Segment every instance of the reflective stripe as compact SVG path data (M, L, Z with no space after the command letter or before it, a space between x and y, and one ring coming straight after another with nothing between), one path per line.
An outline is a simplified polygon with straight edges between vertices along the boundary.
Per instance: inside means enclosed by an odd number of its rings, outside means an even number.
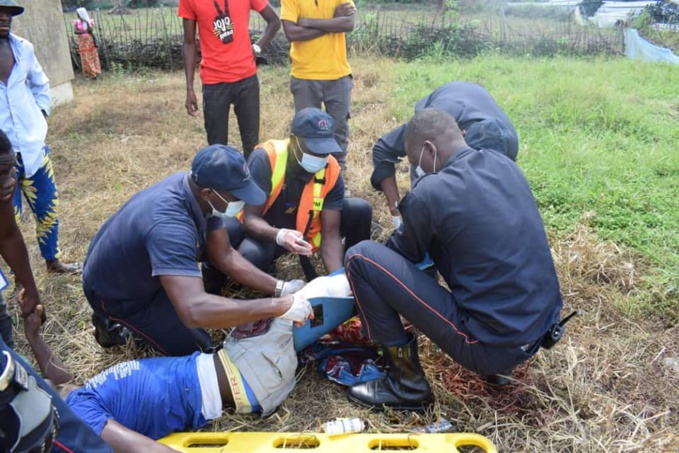
M312 246L314 251L319 249L321 242L321 232L320 213L323 209L325 197L335 185L340 173L339 165L333 156L329 156L328 165L317 172L314 176L304 187L297 210L296 223L296 229L305 234L307 240ZM271 191L264 209L264 215L269 210L279 196L284 184L288 155L289 139L287 140L271 140L256 146L256 148L263 148L266 152L270 162L272 172L271 183Z

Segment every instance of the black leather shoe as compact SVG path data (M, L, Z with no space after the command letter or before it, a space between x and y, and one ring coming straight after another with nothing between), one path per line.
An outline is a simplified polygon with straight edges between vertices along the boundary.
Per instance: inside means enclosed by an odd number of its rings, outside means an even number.
M355 385L350 388L347 395L349 400L365 407L380 411L387 407L396 410L402 410L422 412L433 402L431 390L420 364L417 349L416 338L412 337L406 346L396 346L383 348L388 369L387 374L380 379Z
M115 346L127 344L127 340L131 335L130 331L125 327L118 323L114 323L95 314L92 314L92 322L95 328L94 336L98 344L104 348L109 348Z
M499 374L484 376L485 381L488 383L495 386L503 386L508 385L514 382L514 380L512 377L512 371L507 372Z

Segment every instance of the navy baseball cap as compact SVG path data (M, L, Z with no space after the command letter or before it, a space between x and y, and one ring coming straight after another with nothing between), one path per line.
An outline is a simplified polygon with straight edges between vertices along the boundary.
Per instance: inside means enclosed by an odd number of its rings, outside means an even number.
M17 3L13 0L0 0L0 7L4 7L10 10L10 15L15 16L22 14L24 11L24 7L17 5Z
M293 118L291 126L291 133L303 141L307 148L313 153L319 155L326 155L332 153L338 153L342 151L334 136L334 127L335 123L333 118L323 111L317 108L306 108L297 112Z
M190 176L192 181L201 187L228 192L235 196L249 205L263 205L268 197L256 184L252 179L247 165L242 154L234 148L219 144L208 146L200 150L193 159Z
M498 152L509 157L508 153L510 145L511 135L502 121L491 118L481 121L475 122L466 129L465 140L469 146L475 149L486 149Z

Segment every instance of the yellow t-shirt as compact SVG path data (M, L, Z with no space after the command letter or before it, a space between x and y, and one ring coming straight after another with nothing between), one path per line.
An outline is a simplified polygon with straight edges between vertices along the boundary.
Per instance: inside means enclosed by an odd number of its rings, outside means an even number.
M296 78L310 80L335 80L350 74L351 70L347 60L345 33L327 33L319 37L306 41L296 41L291 43L291 75ZM355 3L351 0L282 0L281 19L296 23L300 18L323 19L333 19L335 8L342 3Z

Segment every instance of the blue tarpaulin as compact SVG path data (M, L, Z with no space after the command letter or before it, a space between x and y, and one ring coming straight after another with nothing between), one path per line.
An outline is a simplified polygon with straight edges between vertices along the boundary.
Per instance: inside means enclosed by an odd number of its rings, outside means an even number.
M628 28L624 31L625 50L627 57L631 59L638 59L653 62L664 62L668 63L679 64L679 57L669 49L652 44L641 37L636 29Z

